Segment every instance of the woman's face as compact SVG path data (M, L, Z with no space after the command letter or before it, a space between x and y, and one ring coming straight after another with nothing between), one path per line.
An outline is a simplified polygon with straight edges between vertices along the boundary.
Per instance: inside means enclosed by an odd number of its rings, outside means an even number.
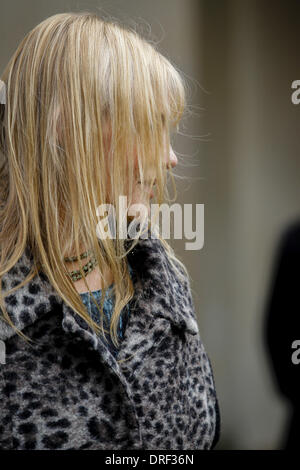
M132 204L137 203L143 203L148 206L151 198L154 196L153 190L150 190L150 187L148 187L149 190L146 193L145 199L143 202L141 191L141 186L137 179L135 189L133 195L133 200ZM171 146L170 146L169 150L164 157L164 161L167 169L173 168L177 165L178 161L176 156ZM149 181L154 178L154 174L150 174L145 176L145 182ZM135 160L135 167L137 170L137 157L136 152L134 156ZM146 187L147 188L147 184Z
M153 188L151 191L150 186L147 186L146 182L149 181L149 185L151 184L151 180L155 177L153 173L144 176L145 186L145 191L143 196L141 189L141 185L138 181L138 178L136 178L136 183L133 192L132 200L131 205L138 205L142 204L141 208L137 207L133 208L139 211L139 213L134 212L132 215L127 214L127 220L128 222L132 220L132 218L139 217L149 219L151 213L150 210L150 201L153 196L154 198ZM172 168L176 166L178 161L176 156L171 146L170 146L169 150L164 157L164 159L167 169ZM135 168L137 171L137 155L135 152ZM155 186L155 179L154 184Z
M148 215L149 213L149 206L150 200L154 195L153 190L151 191L149 186L149 190L147 192L147 184L146 187L146 193L144 199L141 193L141 184L140 184L137 175L136 179L136 183L134 187L132 198L132 204L144 204L148 209ZM164 161L167 169L173 168L177 165L178 161L176 156L171 146L164 156ZM109 127L105 125L104 132L104 144L105 152L107 152L110 146L111 138L111 131ZM134 166L136 176L138 173L138 159L137 152L135 149L133 157L135 162ZM146 175L144 178L145 182L150 180L154 178L154 173ZM108 176L108 182L111 180Z

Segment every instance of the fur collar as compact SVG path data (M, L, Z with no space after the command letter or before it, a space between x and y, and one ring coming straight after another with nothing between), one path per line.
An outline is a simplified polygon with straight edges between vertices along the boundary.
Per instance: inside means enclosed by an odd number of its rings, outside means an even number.
M177 331L182 330L193 335L199 333L189 284L187 278L183 284L178 280L159 239L140 239L136 247L128 254L128 260L133 270L132 276L135 289L135 294L130 306L130 314L118 358L126 361L130 365L130 358L134 351L138 351L140 358L170 331L172 324ZM6 308L14 324L21 330L37 321L44 315L57 307L61 309L62 315L62 327L67 334L75 335L79 339L86 340L90 348L98 350L114 368L118 367L115 360L99 338L81 317L67 304L59 296L53 288L44 274L40 273L32 280L9 296L5 297ZM32 264L32 257L27 248L19 261L3 278L3 289L7 290L17 285L28 274ZM16 334L15 330L0 318L0 339L6 340ZM137 370L140 362L135 364Z

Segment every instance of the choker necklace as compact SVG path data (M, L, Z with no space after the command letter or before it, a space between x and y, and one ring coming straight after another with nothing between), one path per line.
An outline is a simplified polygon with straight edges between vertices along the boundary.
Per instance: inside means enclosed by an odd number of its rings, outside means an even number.
M96 258L93 255L92 257L82 268L84 275L85 278L89 272L90 273L98 263ZM71 278L73 282L75 282L83 278L83 276L80 271L81 270L74 270L70 272L68 272L68 274ZM80 259L82 259L86 258L93 253L90 251L86 251L80 255ZM64 260L68 262L78 261L78 257L74 256L72 257L65 257Z
M65 256L64 261L69 262L78 261L78 257L74 256L72 257L66 257ZM82 259L86 258L91 254L93 253L90 250L85 252L81 254L80 255L80 259Z

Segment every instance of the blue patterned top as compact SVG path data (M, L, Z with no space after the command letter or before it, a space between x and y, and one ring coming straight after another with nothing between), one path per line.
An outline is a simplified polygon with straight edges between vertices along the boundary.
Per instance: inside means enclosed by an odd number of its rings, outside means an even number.
M114 302L114 295L115 294L111 293L113 289L113 283L108 288L106 292L106 296L104 302L103 308L105 316L103 323L104 328L109 330L113 308ZM89 292L85 292L80 294L80 295L88 313L95 322L100 325L99 311L92 298ZM121 313L118 327L117 331L119 340L122 340L125 330L126 325L129 315L129 308L128 303ZM105 332L105 340L102 333L100 333L100 337L104 343L109 349L112 354L116 357L118 350L112 341L111 337L109 333ZM102 295L102 290L91 291L92 292L99 306L101 301ZM132 272L132 268L128 263L130 276ZM110 294L112 296L110 299Z

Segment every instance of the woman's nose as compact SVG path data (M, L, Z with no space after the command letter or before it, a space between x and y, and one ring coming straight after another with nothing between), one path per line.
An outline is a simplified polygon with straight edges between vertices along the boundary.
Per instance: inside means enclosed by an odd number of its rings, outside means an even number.
M170 152L167 161L166 160L167 169L173 168L177 165L178 161L178 160L171 146L170 148Z

